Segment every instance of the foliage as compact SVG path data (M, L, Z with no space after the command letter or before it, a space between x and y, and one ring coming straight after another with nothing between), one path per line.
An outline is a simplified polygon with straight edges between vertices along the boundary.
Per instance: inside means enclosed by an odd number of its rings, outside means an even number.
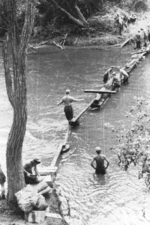
M87 29L87 32L83 32L82 28L74 23L66 14L56 7L51 0L33 0L38 3L36 7L37 8L35 20L35 28L33 32L33 37L36 38L41 38L41 37L45 38L49 37L53 38L55 36L60 36L67 33L71 35L83 35L81 36L87 35L91 31ZM140 0L105 0L107 1L101 0L77 0L78 6L85 19L90 21L90 18L97 15L101 17L107 9L111 9L112 6L122 7L126 6L133 10L136 8L137 10L141 7L146 9L146 4L147 0L142 1ZM0 36L4 35L7 30L7 15L5 9L5 0L0 0ZM71 6L73 0L55 0L56 3L76 18L76 14L75 10ZM24 21L24 10L25 0L17 0L18 4L18 12L19 12L17 16L18 20L18 25L21 31ZM101 25L97 24L96 28L100 26L103 31L103 23L101 27ZM105 25L104 28L105 30Z
M117 152L119 160L119 164L122 164L127 171L127 169L133 161L134 165L138 164L146 158L149 158L150 154L150 121L149 104L143 99L140 98L135 101L137 101L137 105L130 110L130 113L126 116L133 120L129 129L124 128L123 130L122 127L118 130L117 131L117 142L118 140Z

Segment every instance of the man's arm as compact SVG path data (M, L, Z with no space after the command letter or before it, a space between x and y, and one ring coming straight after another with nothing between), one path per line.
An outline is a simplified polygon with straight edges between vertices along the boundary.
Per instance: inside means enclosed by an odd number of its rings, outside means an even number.
M128 76L129 76L127 72L123 69L120 69L120 71L123 75Z
M77 102L85 100L83 99L77 99L75 98L70 96L70 98L72 102Z
M94 157L91 163L91 166L95 169L96 169L94 165L95 158Z
M58 106L63 103L63 99L56 105Z
M106 170L108 168L109 164L109 162L105 156L105 160L107 163Z
M39 176L38 170L36 165L35 167L34 165L34 169L35 175Z
M32 175L24 169L23 170L27 176L28 176Z

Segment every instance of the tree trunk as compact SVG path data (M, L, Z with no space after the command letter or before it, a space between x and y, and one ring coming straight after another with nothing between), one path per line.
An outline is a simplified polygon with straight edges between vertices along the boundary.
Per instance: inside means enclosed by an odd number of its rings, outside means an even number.
M26 129L27 115L27 101L26 78L26 55L28 44L29 39L32 30L34 18L34 9L33 5L29 3L29 0L26 1L26 12L24 24L21 35L19 34L17 24L17 5L16 0L7 0L6 4L7 6L7 10L9 13L9 29L7 35L7 37L3 43L3 56L4 62L5 78L6 86L8 97L13 109L13 122L10 133L8 139L6 156L8 188L8 194L7 198L8 202L14 203L16 202L14 194L20 190L25 186L22 161L22 148Z
M7 163L7 168L8 188L8 201L13 203L14 199L14 194L25 186L23 170L22 159L22 147L24 139L26 129L27 115L27 111L26 104L27 106L26 87L26 81L25 79L21 86L19 82L21 76L25 76L24 66L23 64L16 74L17 77L15 82L18 83L18 88L15 92L16 99L13 103L13 122L11 130L8 138L7 147L6 157Z

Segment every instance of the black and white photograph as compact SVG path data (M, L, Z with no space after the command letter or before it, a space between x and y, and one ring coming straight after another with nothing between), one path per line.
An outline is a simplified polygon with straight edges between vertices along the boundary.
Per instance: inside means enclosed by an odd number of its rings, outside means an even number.
M150 225L150 219L150 0L0 0L0 225L30 225L35 224L46 225Z

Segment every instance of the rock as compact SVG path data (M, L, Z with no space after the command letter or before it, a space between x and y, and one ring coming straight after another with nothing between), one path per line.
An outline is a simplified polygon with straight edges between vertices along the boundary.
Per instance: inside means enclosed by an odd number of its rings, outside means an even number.
M69 209L67 199L65 197L59 196L59 199L61 203L60 206L60 210L63 216L68 216L69 214Z

